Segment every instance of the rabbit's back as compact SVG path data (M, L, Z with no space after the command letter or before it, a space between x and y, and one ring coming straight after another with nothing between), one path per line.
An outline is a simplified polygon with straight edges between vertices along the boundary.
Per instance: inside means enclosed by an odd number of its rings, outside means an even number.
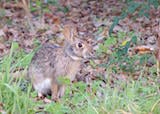
M76 73L80 64L80 61L76 61L74 60L70 57L67 54L64 50L66 50L62 48L64 47L57 46L52 44L45 44L36 52L32 60L30 67L32 66L33 67L40 72L45 73L49 73L44 76L48 76L56 77L61 76L65 76L69 75L71 77ZM53 73L50 75L48 74ZM53 74L55 75L52 75Z
M44 64L45 63L48 61L49 63L50 59L51 59L55 58L56 54L61 47L59 46L58 46L51 44L44 44L35 54L32 59L31 64L35 64L36 65L37 64L41 66L41 68Z

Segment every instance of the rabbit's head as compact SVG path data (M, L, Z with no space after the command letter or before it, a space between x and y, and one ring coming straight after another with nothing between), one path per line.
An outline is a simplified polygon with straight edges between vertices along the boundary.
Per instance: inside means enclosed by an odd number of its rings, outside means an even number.
M85 59L92 57L91 56L91 49L89 45L85 42L80 40L78 40L72 43L73 44L69 44L65 47L65 51L69 57L70 56L72 59L76 60L80 60L84 58Z
M77 33L76 28L75 28L72 26L66 26L64 29L63 33L65 40L65 45L64 47L65 51L69 57L70 56L72 59L76 60L80 60L84 58L86 58L84 59L90 58L92 50L91 46L88 45L86 41L84 41L77 37Z

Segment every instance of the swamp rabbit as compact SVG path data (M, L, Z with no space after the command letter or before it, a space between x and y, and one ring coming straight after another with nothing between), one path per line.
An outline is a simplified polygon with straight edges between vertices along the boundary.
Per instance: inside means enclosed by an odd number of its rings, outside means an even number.
M59 98L63 96L65 91L65 84L63 84L58 82L58 77L62 77L68 78L72 82L75 78L76 73L80 70L80 66L83 59L90 57L91 51L92 49L86 42L82 41L75 36L76 30L69 26L65 26L63 34L65 39L65 43L64 46L58 46L51 44L45 44L37 51L33 57L29 67L28 72L29 78L30 78L34 89L38 92L38 96L41 97L44 95L51 94L51 98L55 101L59 100Z

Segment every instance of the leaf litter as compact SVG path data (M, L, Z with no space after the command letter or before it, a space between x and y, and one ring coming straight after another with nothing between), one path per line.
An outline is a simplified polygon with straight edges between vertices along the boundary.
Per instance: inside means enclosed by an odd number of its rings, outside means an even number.
M10 49L12 40L18 42L19 46L24 49L26 53L32 52L35 48L34 41L38 41L41 44L48 42L51 42L55 44L63 45L64 35L63 37L62 32L66 25L73 25L77 30L77 35L81 36L82 39L88 41L93 45L95 49L109 37L109 29L113 21L115 16L120 16L123 11L122 9L128 7L124 4L126 3L118 2L115 0L104 0L97 2L98 1L72 0L61 0L55 5L47 4L48 11L42 11L42 7L34 11L30 11L28 4L23 2L1 2L0 4L1 8L0 11L4 11L3 16L0 16L0 57L2 57L8 53ZM159 62L159 50L160 45L159 41L160 37L160 7L156 9L152 7L149 12L150 17L148 18L144 17L144 16L133 19L136 15L136 13L127 16L123 19L114 27L113 32L115 36L120 32L128 33L132 31L138 36L139 44L132 47L135 52L146 53L156 50L156 56ZM112 75L111 84L114 87L114 78L120 80L128 80L128 76L129 74L120 69L119 73L115 73L107 74L107 67L101 67L100 64L108 63L109 57L104 56L99 58L95 59L91 65L90 62L84 62L81 70L77 75L77 81L83 81L89 84L94 80L98 79L105 80L107 75ZM139 71L134 73L136 80L140 74ZM30 7L34 8L39 7L32 3ZM128 39L126 41L122 42L123 46L127 45ZM43 3L40 5L45 7L46 3L41 2ZM109 47L111 50L115 46ZM117 67L116 63L114 66Z

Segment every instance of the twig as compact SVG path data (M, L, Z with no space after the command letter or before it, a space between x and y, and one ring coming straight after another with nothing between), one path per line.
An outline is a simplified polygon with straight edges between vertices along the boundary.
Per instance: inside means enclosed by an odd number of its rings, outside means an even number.
M160 66L158 59L156 62L157 62L157 75L159 78L160 75L159 74L160 68L159 70Z
M158 100L157 101L153 106L151 110L152 113L154 109L155 109L156 105L160 103L160 99Z
M31 30L34 31L34 29L33 25L31 21L31 14L29 8L29 0L28 1L28 2L27 4L26 0L22 0L23 7L26 13L27 17L27 21L29 25Z

